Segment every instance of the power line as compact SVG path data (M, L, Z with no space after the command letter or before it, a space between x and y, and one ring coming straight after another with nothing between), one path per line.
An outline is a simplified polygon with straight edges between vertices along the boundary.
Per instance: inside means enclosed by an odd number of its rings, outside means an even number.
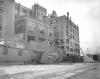
M97 42L90 43L84 42L80 42L80 44L100 44Z

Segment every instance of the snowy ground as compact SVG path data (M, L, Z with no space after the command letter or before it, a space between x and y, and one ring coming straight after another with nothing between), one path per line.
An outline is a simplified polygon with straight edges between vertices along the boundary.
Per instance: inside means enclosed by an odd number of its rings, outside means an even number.
M78 63L76 64L67 64L53 65L18 65L12 66L0 67L0 79L3 79L1 78L6 79L63 79L67 78L71 76L87 70L91 68L93 68L95 63Z

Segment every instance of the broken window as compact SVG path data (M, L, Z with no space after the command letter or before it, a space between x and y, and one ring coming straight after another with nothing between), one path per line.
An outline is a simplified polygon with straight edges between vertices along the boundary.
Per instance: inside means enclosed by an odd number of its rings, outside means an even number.
M32 36L28 35L28 42L31 41L36 41L36 36Z
M46 26L41 24L38 24L38 29L41 34L46 34Z
M36 23L32 21L29 21L28 26L28 30L35 31L36 29Z
M53 46L53 40L48 40L48 43L50 47Z
M59 18L55 19L54 21L55 25L57 23L59 23Z
M72 34L70 34L70 39L72 39Z
M56 39L55 42L57 44L59 44L59 39Z
M28 14L28 10L22 7L21 6L21 10L23 14L27 15Z
M50 19L49 24L53 24L53 20L51 20Z
M59 29L59 25L53 26L55 27L55 29Z
M59 37L59 32L55 32L55 37Z
M61 49L64 50L64 46L61 46Z
M53 29L49 27L49 31L48 32L50 36L53 36Z
M38 37L38 41L41 42L46 42L46 39Z
M64 43L64 41L65 40L61 39L61 43Z

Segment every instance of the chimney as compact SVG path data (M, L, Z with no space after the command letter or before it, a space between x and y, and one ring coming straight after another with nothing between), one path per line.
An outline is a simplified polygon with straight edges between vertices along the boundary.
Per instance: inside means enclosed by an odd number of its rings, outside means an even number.
M69 20L69 12L67 12L67 16Z

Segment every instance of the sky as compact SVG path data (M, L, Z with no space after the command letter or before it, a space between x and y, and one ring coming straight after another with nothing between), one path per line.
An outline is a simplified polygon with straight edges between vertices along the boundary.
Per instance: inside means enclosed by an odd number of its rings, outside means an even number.
M72 21L76 24L78 24L79 28L80 42L80 48L81 46L84 53L89 53L93 54L96 53L100 53L100 0L14 0L19 3L20 3L25 6L29 8L31 8L34 3L37 3L47 9L47 13L49 14L52 13L52 10L55 10L58 16L65 15L67 16L67 12L69 12L69 16L72 17Z

